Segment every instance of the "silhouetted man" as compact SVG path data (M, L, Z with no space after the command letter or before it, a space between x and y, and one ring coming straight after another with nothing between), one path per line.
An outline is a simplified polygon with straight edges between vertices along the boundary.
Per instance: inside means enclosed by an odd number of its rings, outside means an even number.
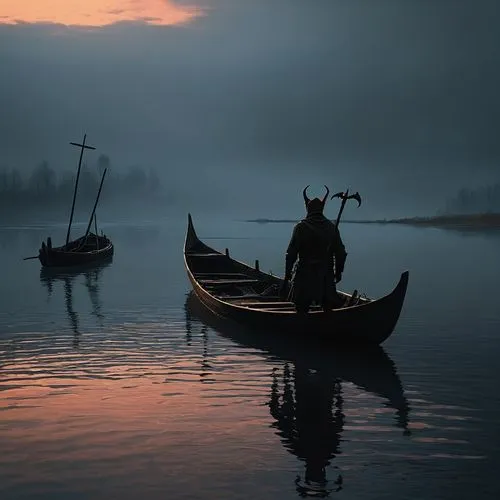
M323 199L315 198L311 200L306 196L307 187L302 191L307 211L307 216L295 226L286 254L285 279L285 288L292 279L292 271L298 257L298 261L289 298L294 303L298 312L307 313L312 303L318 303L326 312L340 303L335 284L341 280L347 254L336 225L323 215L323 210L330 190L325 186L327 192Z

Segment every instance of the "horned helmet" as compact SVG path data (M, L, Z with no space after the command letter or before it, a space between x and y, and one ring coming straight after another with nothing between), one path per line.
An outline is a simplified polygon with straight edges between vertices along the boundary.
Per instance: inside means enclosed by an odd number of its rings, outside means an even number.
M311 200L307 197L307 191L309 185L304 188L303 193L304 200L306 208L308 214L318 213L322 213L324 209L325 204L329 194L329 189L325 184L326 193L323 199L315 198Z

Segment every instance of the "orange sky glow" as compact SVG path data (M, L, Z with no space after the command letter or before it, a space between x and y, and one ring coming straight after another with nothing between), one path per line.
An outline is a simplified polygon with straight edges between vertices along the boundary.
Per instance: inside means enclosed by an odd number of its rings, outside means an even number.
M194 6L177 5L173 0L37 0L0 0L0 24L39 23L48 23L61 24L67 26L96 27L102 27L125 21L143 22L150 25L163 26L182 24L186 23L202 15L202 10Z

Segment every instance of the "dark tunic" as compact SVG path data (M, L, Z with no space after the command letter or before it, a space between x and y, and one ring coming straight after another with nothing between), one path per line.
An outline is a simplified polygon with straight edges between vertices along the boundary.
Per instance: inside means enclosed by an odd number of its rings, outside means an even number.
M347 254L336 225L319 212L309 215L295 226L286 254L286 276L290 278L294 264L298 258L289 299L299 306L308 306L314 302L323 305L333 305L337 300L335 281L335 267L338 274L342 274Z

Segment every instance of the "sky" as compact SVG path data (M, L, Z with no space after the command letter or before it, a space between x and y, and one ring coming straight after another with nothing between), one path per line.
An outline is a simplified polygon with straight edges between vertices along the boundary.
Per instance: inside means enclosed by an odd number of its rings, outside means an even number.
M137 164L156 167L168 184L198 207L213 203L239 212L264 216L295 216L303 213L302 188L310 183L312 195L322 195L324 183L334 192L350 188L363 196L363 207L346 211L346 216L375 217L409 216L436 212L456 190L500 181L500 3L496 0L221 0L45 0L0 0L0 110L0 164L28 170L44 158L56 168L76 168L75 151L67 144L88 134L88 142L110 156L117 169Z

